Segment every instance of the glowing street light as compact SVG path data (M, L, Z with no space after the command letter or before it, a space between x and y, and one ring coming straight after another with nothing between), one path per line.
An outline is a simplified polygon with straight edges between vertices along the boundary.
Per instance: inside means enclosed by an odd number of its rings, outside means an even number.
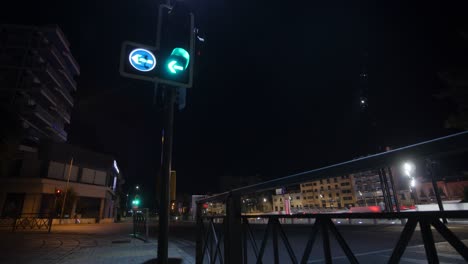
M405 162L403 165L403 168L404 174L408 176L408 177L412 177L411 176L414 170L414 166L413 164L409 162Z
M267 199L265 198L263 198L263 202L267 202Z
M416 182L415 178L412 178L410 182L410 187L415 187L416 186Z

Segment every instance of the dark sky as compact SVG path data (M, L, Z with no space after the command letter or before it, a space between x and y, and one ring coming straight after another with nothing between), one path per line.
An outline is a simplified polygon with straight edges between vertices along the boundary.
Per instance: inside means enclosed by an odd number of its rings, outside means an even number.
M206 38L205 44L198 48L202 55L195 58L197 72L193 88L188 91L187 108L176 114L173 167L178 171L178 192L200 193L217 190L217 177L224 175L262 175L266 180L376 152L383 146L399 146L429 139L454 132L443 128L443 122L450 108L448 102L436 100L433 95L443 86L436 73L467 65L468 49L459 32L467 29L466 8L451 1L409 3L393 1L384 4L379 1L316 1L306 6L299 1L229 1L188 0L196 14L196 22ZM129 183L141 183L148 190L154 186L154 179L159 166L161 114L153 104L153 84L120 77L118 69L120 47L124 39L152 45L155 40L158 1L142 0L81 0L72 1L10 1L11 8L2 8L0 15L2 23L35 24L59 24L70 41L72 52L82 68L69 135L69 142L116 156ZM366 112L359 111L359 95L367 87L369 106ZM363 68L367 68L368 80L364 83L360 77Z

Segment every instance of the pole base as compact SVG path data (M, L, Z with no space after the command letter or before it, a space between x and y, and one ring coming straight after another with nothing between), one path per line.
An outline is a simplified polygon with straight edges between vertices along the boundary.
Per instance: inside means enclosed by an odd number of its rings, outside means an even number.
M168 258L167 264L180 264L184 261L182 259L178 258ZM156 259L152 259L144 262L143 264L154 264L163 263L159 261L158 261L157 257Z

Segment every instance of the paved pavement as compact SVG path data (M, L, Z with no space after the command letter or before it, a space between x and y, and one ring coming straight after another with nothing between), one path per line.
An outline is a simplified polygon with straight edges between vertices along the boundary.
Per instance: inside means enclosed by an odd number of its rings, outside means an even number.
M140 239L136 239L131 236L131 232L132 228L131 223L113 224L73 225L53 226L52 233L40 232L1 232L0 249L0 263L60 263L64 264L81 263L154 263L157 256L157 241L152 239L146 243ZM169 257L181 260L173 263L195 263L194 257L189 255L175 244L170 241L169 248Z

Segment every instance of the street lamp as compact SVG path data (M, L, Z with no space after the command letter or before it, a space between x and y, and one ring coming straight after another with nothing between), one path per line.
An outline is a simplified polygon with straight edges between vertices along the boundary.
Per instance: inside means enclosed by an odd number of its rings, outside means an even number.
M266 203L267 201L267 199L265 198L263 198L263 202Z
M135 189L138 190L140 189L139 185L136 185Z
M403 170L406 176L411 177L412 174L414 170L414 166L413 164L409 162L405 162L403 165Z
M410 179L409 188L410 193L414 193L413 192L412 188L415 188L416 186L416 180L413 174L415 167L413 163L409 162L405 162L403 165L403 171L406 176ZM414 194L414 198L416 201L417 197L417 194Z

